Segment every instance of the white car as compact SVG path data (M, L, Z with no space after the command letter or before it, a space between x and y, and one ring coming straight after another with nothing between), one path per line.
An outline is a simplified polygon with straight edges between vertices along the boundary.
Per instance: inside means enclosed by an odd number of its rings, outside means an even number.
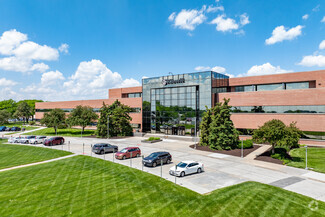
M19 143L21 138L22 137L10 137L8 140L9 143Z
M183 177L186 175L196 173L202 173L200 172L204 171L204 165L201 163L194 161L183 161L175 166L171 167L169 171L169 174L172 175Z
M46 136L37 136L34 138L29 140L29 143L32 144L42 144L46 138Z
M19 142L23 144L29 144L31 139L33 139L37 136L28 136L24 138L21 138Z

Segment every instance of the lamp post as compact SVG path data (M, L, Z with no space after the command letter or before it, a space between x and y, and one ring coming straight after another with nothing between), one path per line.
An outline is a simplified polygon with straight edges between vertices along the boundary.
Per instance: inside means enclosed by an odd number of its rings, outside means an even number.
M107 137L109 140L109 115L108 113L107 120Z
M306 162L305 169L308 170L307 161L307 150L308 146L307 145L305 146L306 150Z
M196 141L197 131L197 120L195 117L195 130L194 134L195 133L194 138L195 146L195 150L197 147Z

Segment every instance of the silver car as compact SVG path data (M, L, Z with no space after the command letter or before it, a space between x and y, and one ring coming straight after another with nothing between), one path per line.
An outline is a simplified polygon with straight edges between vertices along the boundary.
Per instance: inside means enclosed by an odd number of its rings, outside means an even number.
M37 136L34 138L29 140L29 143L32 144L42 144L46 138L46 136Z
M100 143L93 145L92 150L95 154L103 154L109 152L118 152L118 146L113 145L106 143Z
M27 136L27 137L20 139L20 141L19 142L23 144L29 144L31 139L33 139L37 136Z

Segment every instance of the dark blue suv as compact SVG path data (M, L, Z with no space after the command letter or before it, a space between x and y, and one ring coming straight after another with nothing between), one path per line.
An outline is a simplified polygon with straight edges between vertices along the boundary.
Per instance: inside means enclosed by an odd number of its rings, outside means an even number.
M5 131L6 129L6 127L4 126L0 126L0 131Z

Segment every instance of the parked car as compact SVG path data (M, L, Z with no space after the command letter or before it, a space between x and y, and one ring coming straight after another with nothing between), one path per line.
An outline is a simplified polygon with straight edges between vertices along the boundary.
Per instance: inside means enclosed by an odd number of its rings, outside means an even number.
M44 143L44 140L46 140L46 136L36 136L36 137L29 140L29 143L32 144L40 144Z
M5 131L6 129L6 127L4 126L0 126L0 131Z
M47 146L59 145L63 144L65 140L64 139L63 137L54 137L47 139L44 141L44 145Z
M11 128L10 127L6 127L4 131L10 131Z
M11 126L10 131L21 131L21 128L17 127L12 127Z
M20 143L25 144L29 144L30 143L30 139L33 139L37 136L27 136L27 137L20 139Z
M22 137L10 137L8 140L9 143L19 143L19 142L21 138Z
M172 157L170 153L168 152L156 152L152 153L148 156L143 159L142 162L144 166L149 166L156 167L159 163L160 165L162 160L162 164L168 164L172 161Z
M106 143L101 143L93 145L92 150L95 154L103 154L109 152L118 152L118 146L113 145Z
M139 157L141 156L141 152L140 148L136 147L128 147L126 148L125 148L115 154L115 158L118 159L122 160L121 159L125 160L127 158L131 158L131 156L134 157Z
M177 163L177 167L175 166L171 167L169 171L169 174L172 175L183 177L186 175L196 173L202 173L200 172L204 171L204 165L201 163L194 161L183 161L178 164Z

